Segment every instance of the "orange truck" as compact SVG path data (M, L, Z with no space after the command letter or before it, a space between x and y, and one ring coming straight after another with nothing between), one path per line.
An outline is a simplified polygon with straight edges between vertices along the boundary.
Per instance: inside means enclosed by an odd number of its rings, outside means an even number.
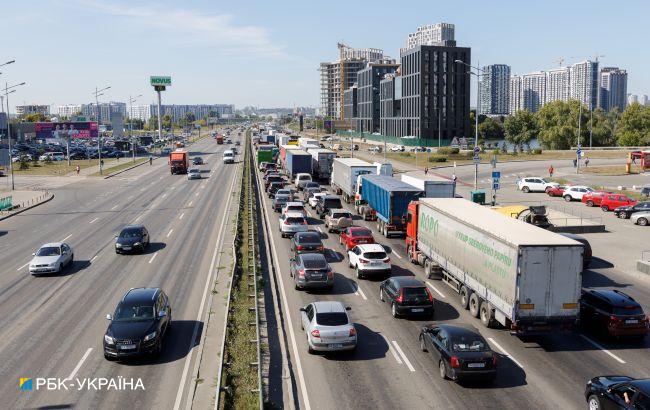
M217 134L216 139L217 144L222 144L224 143L224 139L222 134Z
M169 161L171 173L172 175L177 174L186 174L188 170L189 166L189 157L188 152L182 149L178 149L170 153Z

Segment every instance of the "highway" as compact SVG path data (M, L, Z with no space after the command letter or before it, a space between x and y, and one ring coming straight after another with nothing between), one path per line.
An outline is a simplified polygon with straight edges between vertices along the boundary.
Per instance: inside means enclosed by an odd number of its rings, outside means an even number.
M281 238L278 229L278 214L269 209L271 202L264 196L263 200L270 245L277 273L279 296L284 311L288 346L300 407L306 409L359 408L446 408L564 408L581 408L585 406L584 387L587 380L597 375L610 374L625 374L635 377L648 377L649 360L647 354L650 342L621 342L602 340L581 330L533 338L521 339L502 329L487 329L460 306L458 295L442 281L426 280L436 301L434 322L473 324L500 355L498 380L493 384L457 384L439 377L436 365L426 353L420 352L418 340L419 328L428 321L392 318L388 306L379 301L379 280L357 280L353 271L349 268L336 234L328 234L314 212L308 208L310 229L320 232L327 250L327 257L335 273L335 287L330 293L311 293L294 290L287 256L290 252L289 240ZM339 300L352 308L351 316L357 327L359 342L358 350L353 355L310 355L307 351L306 337L300 328L299 308L315 300ZM649 312L650 288L647 279L613 270L601 270L606 266L597 260L592 269L584 272L583 287L619 288L634 296ZM392 251L390 255L393 266L392 275L414 275L424 281L423 269L407 261L403 238L382 238L376 231L375 224L357 219L354 224L372 228L376 241ZM458 177L467 182L472 182L473 167L457 167ZM595 241L593 255L598 256L600 251L606 252L606 243ZM532 164L521 163L512 167L522 172ZM482 168L482 178L490 177L486 166ZM614 224L629 222L614 219ZM616 234L608 240L617 241Z
M188 147L191 156L200 155L205 161L201 180L187 180L184 175L171 175L165 158L157 159L152 166L144 165L109 179L88 179L55 188L55 200L2 222L0 226L0 264L3 268L0 283L0 376L5 382L0 388L4 408L74 407L81 408L185 408L188 391L193 378L189 373L196 359L195 346L201 335L205 311L202 303L214 274L213 264L227 223L224 216L232 197L237 165L222 164L221 153L228 147L208 138ZM173 313L172 327L160 358L121 362L107 361L103 356L102 341L108 322L105 318L129 288L158 285L169 295ZM145 390L70 389L46 390L20 391L17 382L20 377L74 378L107 378L140 380ZM43 243L63 240L73 246L75 262L60 275L33 277L26 270L32 253ZM125 224L144 223L151 235L151 247L143 255L117 255L114 251L114 237Z

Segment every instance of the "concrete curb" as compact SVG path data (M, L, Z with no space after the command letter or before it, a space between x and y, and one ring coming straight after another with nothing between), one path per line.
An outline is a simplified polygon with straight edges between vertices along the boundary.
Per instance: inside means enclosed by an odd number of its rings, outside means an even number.
M4 216L0 216L0 221L4 220L36 207L50 201L54 198L54 193L50 192L49 193L49 197L40 202L19 210L8 215Z
M144 165L148 163L148 161L145 161L143 162L121 170L110 174L102 178L104 179L108 179L120 174L138 167ZM157 157L155 158L153 158L153 160L157 159Z

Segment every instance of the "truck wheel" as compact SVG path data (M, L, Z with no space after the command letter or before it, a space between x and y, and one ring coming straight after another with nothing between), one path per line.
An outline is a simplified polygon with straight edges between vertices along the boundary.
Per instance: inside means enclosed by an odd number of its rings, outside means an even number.
M489 328L492 327L493 322L491 305L487 302L485 302L485 301L481 303L480 308L480 319L484 326Z
M476 293L472 293L470 296L469 301L469 310L471 315L476 318L479 317L479 313L480 303L481 303L480 299Z
M461 286L460 292L461 300L461 305L466 311L469 307L469 291L465 286Z

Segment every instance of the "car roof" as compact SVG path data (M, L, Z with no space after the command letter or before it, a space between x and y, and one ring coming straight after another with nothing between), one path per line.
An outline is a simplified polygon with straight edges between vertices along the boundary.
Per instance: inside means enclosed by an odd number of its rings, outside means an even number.
M330 210L329 211L333 213L351 213L351 212L345 209L341 208L330 208Z
M286 206L299 206L304 207L304 204L301 202L296 201L286 202Z
M287 218L293 217L298 218L304 218L304 216L302 213L293 211L294 212L287 212L286 215Z
M346 309L342 302L338 301L317 301L313 303L316 312L321 313L333 313L335 312L346 313Z
M638 380L633 380L627 383L637 388L641 391L647 395L650 395L650 379L636 379Z
M123 230L126 229L140 229L144 228L144 225L140 224L129 224L131 225L127 225L122 228Z
M133 288L128 291L123 297L121 302L126 303L153 303L158 294L162 290L159 288L146 288Z
M328 194L324 195L324 198L327 199L339 199L339 197L335 195L331 195Z
M313 237L319 237L317 238L321 239L320 233L319 232L311 231L306 231L302 232L298 232L294 235L294 239L304 237L308 237L306 236Z
M590 293L601 297L606 299L613 305L619 307L631 304L635 306L640 306L633 298L626 294L622 292L616 290L600 289L593 289L588 291Z
M299 258L304 261L322 261L326 263L327 263L327 261L325 257L322 253L303 253L298 255Z
M63 242L54 242L50 243L47 243L42 245L41 248L46 247L59 247L65 243Z
M385 252L385 250L383 246L379 244L360 244L356 246L363 251L361 252Z
M442 329L451 336L477 335L482 336L478 330L474 326L470 325L454 325L444 323L446 324L440 324L434 325Z
M390 278L395 281L398 284L403 287L419 286L421 287L425 286L423 282L413 277L402 276L399 276L395 277Z

